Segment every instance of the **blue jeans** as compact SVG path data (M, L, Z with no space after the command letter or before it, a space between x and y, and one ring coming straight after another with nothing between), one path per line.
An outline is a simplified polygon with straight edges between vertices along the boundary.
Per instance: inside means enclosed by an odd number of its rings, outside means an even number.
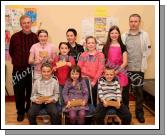
M58 113L57 108L55 103L44 104L40 104L32 103L32 105L29 111L29 121L31 125L37 125L36 118L37 115L39 114L40 110L44 108L48 114L49 116L50 114L51 120L51 124L56 125L58 124Z
M123 125L129 125L131 122L131 116L132 118L131 114L128 109L127 106L126 106L123 104L122 103L119 109L117 109L113 107L104 107L102 103L100 103L97 105L96 112L96 121L98 125L103 125L104 123L104 117L105 117L107 112L112 109L113 110L115 111L118 116L119 116L121 120Z

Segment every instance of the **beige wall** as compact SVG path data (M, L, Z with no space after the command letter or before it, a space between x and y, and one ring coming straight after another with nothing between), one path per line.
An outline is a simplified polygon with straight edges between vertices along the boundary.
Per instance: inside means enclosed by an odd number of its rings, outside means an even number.
M36 23L42 22L42 24L41 28L48 30L49 34L49 40L57 46L60 41L66 41L66 36L65 34L67 29L70 27L76 28L78 32L78 36L77 40L80 41L81 34L82 28L81 23L82 19L86 18L93 17L95 16L95 12L96 6L22 6L23 8L28 7L37 8L37 18L38 22ZM152 53L148 60L148 68L146 72L145 73L145 78L149 79L150 78L155 78L155 69L154 65L155 53L154 49L155 49L154 41L155 37L154 38L155 30L155 10L154 6L143 6L145 5L137 6L127 6L129 5L123 6L119 6L115 5L113 6L106 6L107 10L107 15L114 18L118 19L119 27L122 33L127 30L128 30L128 19L129 15L133 13L137 13L141 15L142 19L141 27L146 31L149 33L152 47ZM12 66L10 62L6 62L7 66L7 75L6 84L8 91L9 89L10 94L13 94L11 75L12 71Z

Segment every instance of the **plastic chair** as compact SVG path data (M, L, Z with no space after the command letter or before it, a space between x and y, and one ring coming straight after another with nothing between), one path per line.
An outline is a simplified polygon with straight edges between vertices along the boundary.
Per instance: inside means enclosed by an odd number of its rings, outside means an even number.
M90 110L86 112L86 114L85 118L94 118L95 114L95 106L93 104L92 90L91 83L88 77L84 77L85 81L86 82L89 94L90 101L91 101L88 105L89 109ZM70 117L68 115L65 111L65 106L62 110L62 123L64 126L67 122L67 119ZM95 123L94 120L95 119L92 119L93 125Z

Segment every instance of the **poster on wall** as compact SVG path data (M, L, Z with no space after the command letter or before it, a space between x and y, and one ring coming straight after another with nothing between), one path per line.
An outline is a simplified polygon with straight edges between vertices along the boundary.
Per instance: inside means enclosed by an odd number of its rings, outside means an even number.
M15 9L6 9L5 12L5 60L10 60L9 49L9 45L10 39L13 34L17 32L21 29L20 27L20 23L19 21L20 17L24 14L24 10L22 9L19 8Z
M119 26L118 22L119 22L117 18L111 17L107 17L106 20L106 32L108 32L110 28L114 25L115 25Z
M82 46L83 44L84 49L86 49L85 44L85 38L88 36L93 36L94 34L94 18L86 18L82 20L82 30L81 41L79 42Z
M26 8L24 9L25 11L25 15L29 16L30 17L32 22L32 26L36 26L37 22L37 9L35 8Z
M102 51L102 49L105 43L106 39L106 17L95 17L94 20L94 36L96 37L97 41L97 50Z
M82 20L82 34L80 44L84 46L84 47L86 50L85 45L85 39L86 37L91 35L96 37L97 41L97 47L96 47L98 51L102 51L104 45L106 41L109 29L114 25L118 25L118 19L111 17L93 17L95 18L91 17L93 18L86 18Z

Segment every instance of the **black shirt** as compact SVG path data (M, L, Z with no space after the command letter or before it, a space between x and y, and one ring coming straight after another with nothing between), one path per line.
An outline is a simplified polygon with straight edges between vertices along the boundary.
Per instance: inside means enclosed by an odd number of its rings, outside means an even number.
M70 46L70 50L69 55L74 57L76 64L78 62L79 56L80 56L83 51L84 53L84 49L83 46L82 46L79 44L75 43L76 45L77 46L73 47L69 44L71 43L66 43Z

